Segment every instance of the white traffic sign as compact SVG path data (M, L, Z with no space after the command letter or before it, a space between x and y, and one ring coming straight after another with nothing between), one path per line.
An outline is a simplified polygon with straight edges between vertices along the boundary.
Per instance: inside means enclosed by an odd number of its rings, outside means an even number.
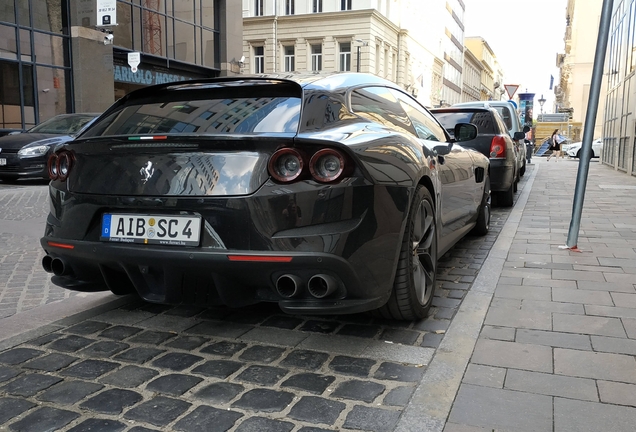
M512 99L519 87L519 85L504 85L504 87L507 93L508 93L509 99Z
M131 68L132 73L136 73L138 69L137 68L140 63L140 52L128 52L127 57L128 63Z

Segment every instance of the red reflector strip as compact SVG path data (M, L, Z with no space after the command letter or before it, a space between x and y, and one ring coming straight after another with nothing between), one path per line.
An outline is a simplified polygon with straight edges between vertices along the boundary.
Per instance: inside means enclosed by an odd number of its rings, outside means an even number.
M74 249L74 245L59 243L49 241L47 244L52 247L56 247L66 249Z
M231 261L256 262L292 262L292 257L288 256L261 256L239 255L228 255L228 259Z
M167 136L141 136L137 137L128 137L128 140L166 140L167 138Z

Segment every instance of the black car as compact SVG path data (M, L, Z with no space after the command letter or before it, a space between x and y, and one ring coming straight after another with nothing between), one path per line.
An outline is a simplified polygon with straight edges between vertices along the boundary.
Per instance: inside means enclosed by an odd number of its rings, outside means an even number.
M14 180L22 178L38 178L49 179L47 167L47 161L53 152L56 145L70 141L85 127L99 115L91 113L77 113L73 114L64 114L53 117L22 133L14 133L0 137L0 179L7 180Z
M394 84L372 75L351 73L229 77L158 85L134 91L118 101L81 135L58 150L49 165L51 209L41 243L46 253L42 264L56 285L80 291L109 290L119 294L136 291L146 301L169 304L225 305L238 307L258 302L276 302L285 312L338 314L377 310L376 314L401 320L425 316L432 302L438 258L471 230L486 234L490 218L490 193L487 158L456 143L424 107ZM477 129L471 124L458 124L454 133L463 139L473 139Z
M475 139L462 142L462 146L475 149L490 159L490 175L491 187L496 204L508 207L512 206L520 175L518 162L518 152L505 124L499 113L493 108L459 107L452 107L448 108L438 108L430 110L433 114L447 130L452 135L455 125L459 123L470 123L476 125L479 133Z

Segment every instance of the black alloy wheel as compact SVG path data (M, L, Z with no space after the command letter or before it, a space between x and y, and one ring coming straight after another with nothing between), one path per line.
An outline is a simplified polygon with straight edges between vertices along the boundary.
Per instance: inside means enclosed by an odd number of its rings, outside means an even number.
M392 294L387 303L376 311L375 315L379 315L384 318L400 320L412 320L425 318L431 306L434 294L437 265L437 224L432 197L426 187L418 184L410 209L405 232L401 247Z

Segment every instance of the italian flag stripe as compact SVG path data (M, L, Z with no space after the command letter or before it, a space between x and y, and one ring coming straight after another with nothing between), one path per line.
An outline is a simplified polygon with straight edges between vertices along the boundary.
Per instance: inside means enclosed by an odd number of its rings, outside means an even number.
M129 140L163 140L167 139L167 136L141 136L137 137L128 137Z

